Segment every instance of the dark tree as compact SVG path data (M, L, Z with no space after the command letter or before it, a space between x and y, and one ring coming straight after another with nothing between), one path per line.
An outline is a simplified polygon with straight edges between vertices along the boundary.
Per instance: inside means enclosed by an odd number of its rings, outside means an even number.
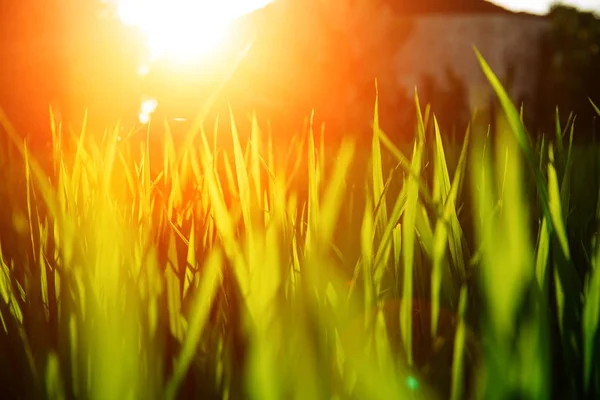
M563 123L571 112L577 115L578 139L591 140L594 130L596 115L588 99L589 98L600 104L600 19L593 13L581 11L571 7L555 6L550 13L552 26L543 43L543 59L541 63L539 97L541 125L546 132L552 132L555 110L558 105Z

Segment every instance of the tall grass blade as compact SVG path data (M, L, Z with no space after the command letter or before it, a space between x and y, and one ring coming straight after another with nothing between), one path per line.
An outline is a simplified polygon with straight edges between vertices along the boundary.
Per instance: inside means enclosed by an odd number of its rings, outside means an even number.
M66 398L63 386L63 382L60 371L60 362L58 357L56 353L53 352L49 354L46 365L46 370L45 381L47 398L51 400L62 400L66 399Z
M583 333L584 382L584 388L587 394L589 394L593 369L597 368L594 364L594 355L598 349L596 348L599 344L598 338L600 321L600 235L596 234L594 238L594 251L589 279L585 288L585 297L584 302L582 327ZM597 207L597 223L600 224L600 201Z
M323 199L318 221L319 231L319 241L327 245L331 242L338 218L341 212L341 205L346 191L344 185L350 165L354 156L355 150L355 146L353 142L346 141L342 146L333 172L329 180Z
M598 115L600 116L600 108L593 102L591 98L589 98L589 100L592 106Z
M415 224L417 208L419 197L418 184L415 176L419 176L421 169L421 162L424 144L421 138L415 144L413 154L412 169L413 175L408 177L406 193L407 193L407 202L402 225L403 247L402 246L404 276L401 311L400 309L401 332L404 345L407 352L407 359L408 365L412 367L413 363L412 342L412 322L413 316L412 312L413 290L413 277L415 246Z
M459 309L459 321L454 342L454 348L452 366L452 377L451 400L459 400L464 398L464 378L465 368L464 364L467 328L466 323L467 293L467 287L463 286L460 292Z
M221 254L215 250L208 258L204 266L203 276L201 277L200 286L194 294L194 298L191 309L186 335L179 355L176 360L172 377L167 383L165 390L165 398L171 400L176 398L177 392L184 378L193 359L203 331L205 328L208 320L210 308L217 290L220 284L222 264L223 262Z
M378 209L375 223L378 229L383 229L385 223L388 219L387 204L384 194L385 188L383 174L383 166L380 139L381 134L379 122L378 99L378 92L376 86L376 97L374 113L374 121L373 128L374 132L372 140L372 170L373 192L373 197L374 201L378 202Z
M237 128L235 123L232 109L230 107L230 114L231 128L233 143L235 166L239 196L239 201L242 208L242 214L246 230L245 231L249 240L251 241L251 236L253 231L252 227L251 208L251 197L250 186L246 163L242 151L239 139Z
M491 84L497 96L500 101L511 129L518 143L533 171L535 176L540 197L541 205L546 216L550 219L550 212L548 208L548 190L542 175L541 171L536 168L535 157L529 140L528 135L517 110L511 100L508 94L479 51L475 47L474 50L484 73Z
M458 192L467 163L467 153L470 131L467 131L459 159L458 166L452 184L444 195L445 200L441 218L437 221L434 234L433 269L431 279L432 312L431 317L431 337L436 338L440 304L440 299L443 276L445 276L448 285L452 290L452 275L448 270L448 264L445 259L445 253L449 243L453 258L456 262L455 266L457 269L456 273L458 281L464 281L465 267L462 252L461 232L456 213L456 204ZM436 120L434 119L437 143L441 143L439 128ZM439 148L441 154L435 162L444 162L443 149ZM447 168L444 165L445 175L448 176ZM450 290L449 294L452 300L454 294ZM448 232L448 226L450 226L450 236Z

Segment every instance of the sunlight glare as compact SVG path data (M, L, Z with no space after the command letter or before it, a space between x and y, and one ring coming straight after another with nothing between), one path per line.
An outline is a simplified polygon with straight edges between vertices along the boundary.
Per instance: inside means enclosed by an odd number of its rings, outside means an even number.
M230 23L238 17L268 5L273 0L221 0L217 1L171 0L118 0L118 16L123 23L139 28L145 36L148 48L154 60L166 56L183 61L194 60L205 55L210 52L225 38Z

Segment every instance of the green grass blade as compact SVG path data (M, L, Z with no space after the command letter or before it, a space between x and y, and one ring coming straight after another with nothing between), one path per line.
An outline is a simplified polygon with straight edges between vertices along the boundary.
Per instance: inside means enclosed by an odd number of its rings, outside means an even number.
M445 260L445 255L446 249L449 243L454 259L458 262L456 266L458 269L457 273L459 281L463 281L466 273L462 253L462 245L460 228L456 214L456 203L459 189L466 166L467 160L467 152L469 140L469 131L467 131L459 159L458 166L450 188L446 196L441 219L437 221L434 234L433 269L431 279L432 312L431 317L431 334L432 338L436 337L439 314L441 289L444 272L448 287L449 285L452 290L452 278L448 271L444 271L444 266L448 266ZM436 128L436 141L441 142L437 121L434 120ZM452 230L450 236L450 241L448 244L448 225ZM435 161L443 162L442 156ZM451 291L449 296L454 297Z
M540 198L541 205L546 216L550 219L550 212L547 205L549 203L548 198L548 190L542 175L541 170L537 170L533 151L525 128L521 120L518 112L511 100L508 94L479 51L475 47L474 50L484 73L491 84L499 99L503 108L509 124L514 135L530 166L533 170L535 176Z
M66 399L63 386L63 382L60 371L60 362L58 357L56 353L52 352L48 356L46 367L45 381L47 398L50 400L62 400Z
M465 369L464 363L466 343L467 326L466 325L467 291L467 287L463 286L460 293L459 308L459 321L454 342L454 347L452 367L452 375L451 400L459 400L464 398L464 385L463 385Z
M582 324L583 336L584 380L584 389L589 394L593 369L595 367L594 362L594 355L597 350L598 342L598 334L600 323L600 235L596 234L594 238L594 252L592 260L591 270L587 287L585 289L585 295ZM600 201L597 208L597 223L600 224Z
M241 147L238 133L234 119L233 112L230 107L230 115L234 154L235 166L239 195L239 199L242 209L242 215L244 222L248 239L251 241L251 236L253 231L252 227L251 208L251 193L248 175L248 170Z
M414 147L412 166L413 175L408 177L407 187L406 191L407 195L407 202L402 225L403 247L402 245L404 276L402 299L402 304L400 314L402 339L407 353L407 361L409 366L413 366L412 343L412 321L413 315L412 311L413 291L413 276L415 248L415 223L418 203L419 199L418 182L417 180L421 170L421 163L423 152L424 144L420 139Z
M344 187L344 182L346 179L348 170L354 155L355 149L355 145L351 142L345 142L341 148L335 168L329 182L323 198L323 203L320 212L320 217L318 221L319 225L319 239L322 244L330 244L340 214L342 201L346 191Z
M548 264L550 252L550 237L551 233L548 227L548 222L544 216L538 234L538 241L536 253L536 275L537 281L542 293L547 293L549 280L548 279Z
M33 159L28 159L28 164L31 169L34 178L40 189L42 195L51 215L58 218L61 215L58 201L50 184L41 166ZM22 142L13 126L9 121L3 109L0 107L0 126L3 127L10 140L17 148L23 157L25 157L26 151L25 146Z
M550 143L549 152L548 177L549 201L549 207L553 225L555 231L562 251L567 260L570 260L570 251L563 217L558 179L554 165L555 160L553 147Z
M380 140L381 132L379 123L378 100L378 94L377 92L376 97L374 113L374 123L373 128L374 132L372 140L372 165L373 199L378 202L377 208L378 207L375 224L378 228L382 230L388 218L387 203L384 195L385 187L383 175L383 166Z
M558 153L562 155L564 151L563 141L563 137L562 135L563 131L561 127L560 120L559 110L557 106L556 108L555 113L555 137Z
M589 98L589 100L596 113L600 116L600 108L593 102L591 98Z

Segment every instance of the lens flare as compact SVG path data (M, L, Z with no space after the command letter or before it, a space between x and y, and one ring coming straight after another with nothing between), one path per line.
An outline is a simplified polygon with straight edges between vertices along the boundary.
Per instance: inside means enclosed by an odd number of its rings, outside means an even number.
M149 99L143 101L141 107L141 112L148 114L150 114L155 111L158 104L156 99Z
M237 18L267 5L273 0L221 0L217 1L171 0L120 0L117 5L118 16L123 23L139 28L143 32L150 55L153 60L166 56L183 61L195 60L213 51L225 37L231 22Z
M140 108L139 115L138 113L139 122L143 125L148 124L150 121L151 114L157 109L158 103L156 99L152 98L148 99L142 101Z
M139 115L139 122L143 125L145 125L149 123L150 119L150 115L142 112L140 112Z

